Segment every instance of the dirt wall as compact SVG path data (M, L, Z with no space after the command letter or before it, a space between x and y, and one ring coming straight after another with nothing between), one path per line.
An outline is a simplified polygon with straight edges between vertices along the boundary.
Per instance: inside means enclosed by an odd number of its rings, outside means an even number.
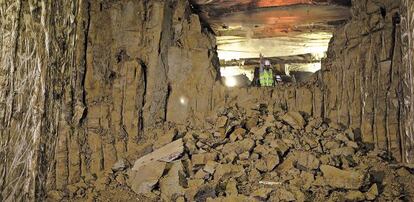
M202 27L198 16L192 13L188 1L134 1L130 0L112 1L73 1L67 2L42 0L44 1L1 1L1 28L0 115L1 153L0 180L1 200L42 198L47 190L62 189L86 176L95 176L112 165L120 158L133 153L141 148L140 140L152 135L147 129L167 120L185 122L188 116L203 118L204 109L212 110L212 87L216 82L217 73L215 65L215 41L209 31ZM187 113L183 114L181 107L185 107ZM202 112L195 115L194 111Z

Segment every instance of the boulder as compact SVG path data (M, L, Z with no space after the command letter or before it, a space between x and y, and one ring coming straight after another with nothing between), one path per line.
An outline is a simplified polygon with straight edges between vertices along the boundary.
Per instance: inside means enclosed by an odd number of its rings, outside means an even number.
M268 199L270 194L273 190L274 189L268 188L259 188L250 195L254 197L254 198L258 198L258 199L263 201L264 199L264 201Z
M322 165L320 168L323 174L323 177L327 185L328 185L334 188L351 189L358 190L356 189L360 189L364 182L365 176L364 174L358 171L350 170L342 170L332 166L326 165Z
M367 200L375 200L379 193L378 192L378 188L376 183L375 182L365 194Z
M173 196L179 196L184 195L185 191L183 187L186 184L185 179L186 179L182 162L180 161L176 161L172 163L172 166L168 172L166 176L160 179L159 183L161 194L161 198L165 201L171 201Z
M358 191L351 190L346 193L345 198L348 201L363 201L365 200L365 196L362 192Z
M118 160L112 167L112 171L115 172L121 171L125 170L128 166L128 164L126 160L122 158Z
M316 156L309 152L300 152L296 154L297 162L296 160L296 165L298 169L307 171L312 170L318 169L320 164L320 161Z
M153 152L142 157L135 161L135 163L132 169L136 171L140 169L140 167L141 167L154 162L155 161L171 162L172 161L179 157L184 151L184 146L182 138L181 138L177 140L164 146L157 150L153 151Z
M301 129L303 129L306 123L304 119L300 113L296 112L289 112L287 113L281 117L281 119L292 127L292 128L300 130Z
M128 172L129 180L126 181L129 186L135 193L140 194L146 194L150 192L151 192L154 187L158 182L162 175L166 166L166 162L154 161L151 162L139 167L137 170L132 170Z

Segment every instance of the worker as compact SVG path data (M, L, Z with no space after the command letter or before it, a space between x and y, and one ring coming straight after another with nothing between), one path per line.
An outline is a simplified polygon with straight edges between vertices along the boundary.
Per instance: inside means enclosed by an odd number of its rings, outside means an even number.
M260 86L260 71L259 67L255 67L253 74L253 80L251 84L253 86Z
M263 56L264 55L260 54L260 60L259 75L259 82L261 87L267 86L266 85L266 78L267 74L266 76L264 66Z
M265 80L265 86L270 87L274 85L273 71L269 60L265 60L264 74Z
M268 68L268 74L267 79L268 77L267 86L271 87L274 86L274 81L273 72L272 68Z

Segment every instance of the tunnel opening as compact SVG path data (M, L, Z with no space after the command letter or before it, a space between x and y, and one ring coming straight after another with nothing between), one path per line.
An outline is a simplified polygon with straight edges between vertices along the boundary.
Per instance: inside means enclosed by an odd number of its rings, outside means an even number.
M325 56L334 30L348 21L351 15L350 7L352 2L348 0L297 0L281 1L271 0L249 1L206 1L198 0L197 3L203 19L209 24L216 35L218 56L220 60L220 67L221 79L226 87L249 87L270 86L261 84L260 78L264 71L271 69L271 86L305 81L321 68L321 61Z

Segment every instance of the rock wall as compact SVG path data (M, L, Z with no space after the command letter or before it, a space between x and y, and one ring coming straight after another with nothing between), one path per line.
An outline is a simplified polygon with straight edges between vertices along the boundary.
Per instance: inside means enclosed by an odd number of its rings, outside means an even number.
M363 141L374 144L378 148L392 152L397 159L402 160L399 138L402 131L400 111L402 106L400 85L403 78L402 74L403 68L401 58L401 42L400 38L401 32L399 23L400 13L400 1L354 1L352 21L336 32L328 53L328 58L325 62L323 71L324 93L324 115L334 121L360 129Z
M54 169L55 165L52 159L59 161L68 161L66 156L54 154L58 134L67 139L57 141L59 145L66 143L68 148L78 141L74 138L79 131L74 123L79 120L82 114L76 113L83 102L83 92L79 85L82 81L85 28L87 24L84 20L87 7L86 2L81 0L67 1L34 1L6 0L0 2L0 45L1 49L0 58L0 177L0 201L31 201L42 196L48 171ZM69 164L76 167L74 163Z
M187 0L171 1L139 1L129 0L109 1L105 0L95 1L82 0L70 1L7 1L0 1L1 24L0 117L0 163L0 200L30 200L43 198L47 190L64 190L68 184L72 184L84 179L89 179L98 177L118 160L132 154L137 155L147 147L140 141L154 135L148 129L168 120L185 123L188 117L201 119L208 111L212 110L213 90L217 78L215 43L214 38L207 29L202 27L198 16L193 13ZM183 107L187 113L182 113Z
M403 55L402 60L402 64L406 69L404 76L404 90L405 98L404 103L406 103L404 110L404 119L405 133L403 134L402 141L403 142L402 147L404 162L414 162L414 121L413 117L414 107L414 98L413 94L414 82L413 74L414 62L414 21L414 2L409 0L403 0L401 7L402 17L401 21L402 37L402 51Z

